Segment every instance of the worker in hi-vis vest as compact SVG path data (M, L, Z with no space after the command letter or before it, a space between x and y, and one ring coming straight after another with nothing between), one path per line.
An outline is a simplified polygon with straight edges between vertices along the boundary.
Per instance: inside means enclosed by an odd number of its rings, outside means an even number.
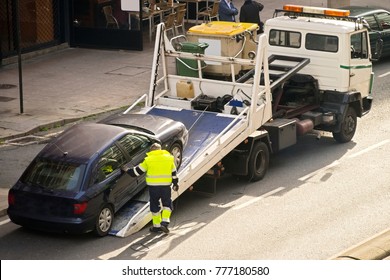
M169 233L168 227L172 210L171 190L171 186L173 183L173 190L177 191L179 187L178 184L178 180L176 168L174 161L174 157L166 150L161 150L161 145L157 143L153 143L143 162L132 168L122 167L122 171L127 173L133 177L139 176L146 173L146 183L149 189L150 201L150 210L152 213L152 217L153 227L149 229L152 232L162 232ZM162 212L160 205L160 198L162 205Z

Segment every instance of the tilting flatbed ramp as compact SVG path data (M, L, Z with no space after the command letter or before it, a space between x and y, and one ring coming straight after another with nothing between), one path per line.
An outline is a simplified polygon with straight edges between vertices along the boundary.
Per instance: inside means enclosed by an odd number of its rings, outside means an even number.
M230 115L191 110L172 110L168 108L153 108L147 113L149 114L167 117L184 123L189 133L189 137L187 145L183 153L183 157L182 164L178 173L180 187L183 191L192 185L184 184L183 172L197 156L205 152L205 149L227 128L233 124L240 125L236 118ZM147 189L135 198L130 201L116 214L113 226L110 232L111 235L115 235L121 237L125 237L142 229L151 219L151 214L149 210L149 198ZM191 168L197 168L193 166Z

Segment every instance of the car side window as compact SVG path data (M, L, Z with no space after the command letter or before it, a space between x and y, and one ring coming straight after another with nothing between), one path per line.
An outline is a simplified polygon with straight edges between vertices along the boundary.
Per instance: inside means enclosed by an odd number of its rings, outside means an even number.
M124 155L120 149L114 144L104 151L104 152L100 158L97 165L97 178L95 179L95 183L100 182L104 180L108 177L116 170L126 163L126 160Z
M386 13L379 13L378 15L377 13L378 22L379 20L379 25L380 25L382 29L390 29L390 14Z
M132 160L134 156L139 154L139 153L148 151L152 143L148 137L141 135L128 134L122 138L118 141L128 153L130 156Z
M380 29L378 23L375 18L374 15L367 15L369 16L365 16L364 18L368 24L370 28L370 29L374 30L378 30Z

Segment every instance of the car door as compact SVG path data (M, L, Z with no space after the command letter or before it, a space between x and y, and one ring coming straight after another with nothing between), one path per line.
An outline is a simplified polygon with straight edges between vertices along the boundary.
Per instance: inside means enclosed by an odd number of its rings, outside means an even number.
M146 136L139 134L128 134L119 140L118 139L118 143L127 154L129 159L129 164L128 162L127 167L133 167L137 165L143 161L145 157L147 152L149 152L151 146L154 141ZM127 190L131 193L137 193L141 189L145 187L145 178L146 174L137 177L137 188Z
M114 143L106 149L104 151L99 158L97 163L96 172L95 184L99 184L101 189L105 189L109 200L114 206L116 211L126 203L130 198L127 191L128 186L136 184L136 180L127 175L120 172L120 168L126 163L126 158L124 154L118 146Z

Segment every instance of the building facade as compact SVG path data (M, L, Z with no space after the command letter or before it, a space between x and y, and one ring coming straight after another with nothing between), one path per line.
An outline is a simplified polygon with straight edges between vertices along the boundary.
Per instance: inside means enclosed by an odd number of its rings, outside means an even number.
M110 48L118 49L143 50L142 25L131 25L132 18L129 12L121 10L121 0L0 0L0 60L17 55L19 50L23 54L47 48L66 43L73 47ZM111 10L118 24L112 24L106 14L106 10ZM142 0L133 0L139 2L139 10L141 10Z

